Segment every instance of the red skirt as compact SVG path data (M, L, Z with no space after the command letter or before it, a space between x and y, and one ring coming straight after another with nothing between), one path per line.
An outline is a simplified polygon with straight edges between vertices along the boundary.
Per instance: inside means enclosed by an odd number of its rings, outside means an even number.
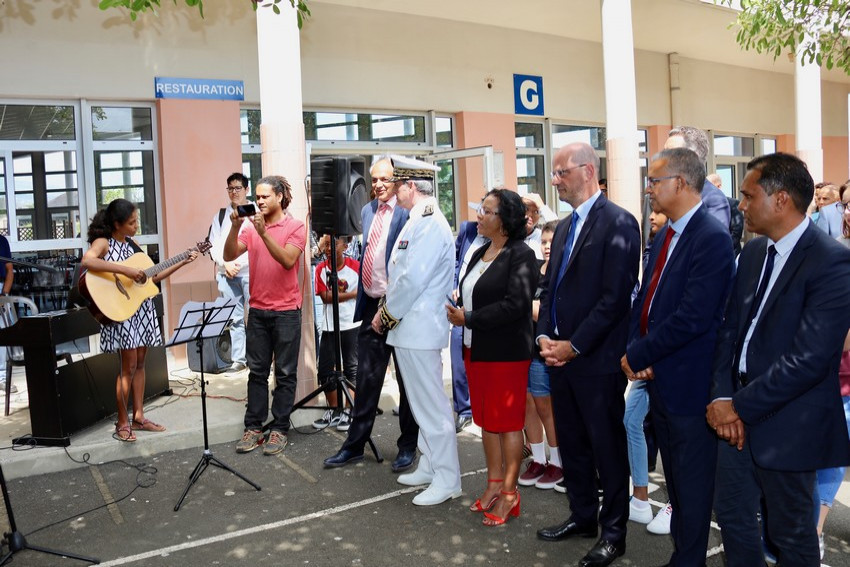
M463 352L465 366L467 374L472 415L474 423L486 431L495 433L519 431L524 428L528 374L531 360L517 361L470 361L470 349L464 347Z

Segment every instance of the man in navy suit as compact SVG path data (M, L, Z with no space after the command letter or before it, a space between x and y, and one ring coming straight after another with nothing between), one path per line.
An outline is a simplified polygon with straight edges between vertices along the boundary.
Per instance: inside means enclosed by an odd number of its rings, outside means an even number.
M553 185L558 189L559 199L573 206L573 216L560 221L553 238L550 267L543 279L537 341L543 358L551 368L550 380L553 408L571 514L563 524L538 530L539 539L555 541L577 536L595 539L601 526L601 537L580 563L581 567L607 566L624 553L628 515L628 482L629 470L625 429L623 423L626 379L620 367L620 359L626 347L631 294L636 284L641 251L638 223L632 215L603 196L597 184L599 159L592 146L577 142L560 149L553 159ZM597 472L604 493L600 511L597 489Z
M365 446L371 434L386 372L393 349L386 342L386 335L377 333L371 327L372 319L378 310L380 299L385 295L388 281L387 270L393 246L409 216L409 211L397 205L396 184L390 159L377 160L371 169L372 185L376 198L365 205L361 212L364 240L354 317L361 325L358 335L358 367L356 381L357 388L351 423L346 440L339 452L323 461L326 468L334 468L362 460ZM397 442L398 454L392 465L393 472L401 472L410 468L415 460L419 429L408 404L401 375L396 364L396 372L400 393L399 420L401 435Z
M764 500L762 519L778 552L779 564L786 566L820 566L813 496L817 470L850 464L850 447L839 389L838 368L843 344L850 322L850 251L812 224L805 214L815 187L804 163L793 155L777 153L752 159L741 189L741 205L747 229L762 236L747 243L740 256L738 270L719 337L713 369L712 402L707 409L707 420L722 440L718 448L715 508L729 567L747 567L764 564L757 516L760 498Z
M629 345L621 362L625 374L631 380L647 380L656 438L660 449L672 512L671 528L675 548L668 565L693 567L705 564L712 506L717 448L716 437L704 420L704 406L708 403L714 349L734 270L734 262L729 232L710 217L700 195L706 171L697 154L686 148L666 149L655 156L650 164L647 190L653 211L664 213L670 221L654 238L647 269L631 315Z
M669 132L667 141L665 142L664 149L684 147L696 152L704 166L707 162L709 143L708 137L705 131L691 126L679 126L674 128ZM724 193L716 186L706 179L703 183L700 194L709 214L716 219L728 230L730 229L731 209Z

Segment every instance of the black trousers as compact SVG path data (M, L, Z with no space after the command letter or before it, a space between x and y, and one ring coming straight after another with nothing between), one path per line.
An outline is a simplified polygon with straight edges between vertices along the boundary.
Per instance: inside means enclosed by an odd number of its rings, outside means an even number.
M386 343L386 335L375 334L370 325L378 307L378 300L364 295L362 301L362 321L358 333L358 361L356 383L357 387L351 425L342 448L358 453L363 451L368 438L371 434L390 357L394 349ZM416 450L419 428L414 419L408 403L401 374L396 363L396 375L398 379L400 392L399 421L401 432L397 445L399 450L409 451Z
M601 526L601 537L612 542L625 541L629 507L629 469L626 434L624 424L626 378L622 373L587 376L571 376L567 367L550 367L550 382L552 403L565 483L571 511L570 519L583 526L598 524ZM597 489L597 471L603 494L602 506L600 510Z

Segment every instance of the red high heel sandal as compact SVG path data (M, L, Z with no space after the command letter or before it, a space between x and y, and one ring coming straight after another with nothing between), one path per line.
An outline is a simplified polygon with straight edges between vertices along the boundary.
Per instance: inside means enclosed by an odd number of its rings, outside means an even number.
M495 502L499 499L500 495L495 495L488 503L486 507L482 505L480 498L476 500L474 504L470 507L470 511L475 512L488 512L494 506ZM503 479L488 479L488 483L499 483L503 482Z
M490 527L497 526L505 524L507 520L510 516L519 517L520 513L520 495L517 489L511 492L499 491L504 495L516 495L517 499L515 503L508 513L506 517L503 518L489 512L484 512L485 519L482 521L483 525Z

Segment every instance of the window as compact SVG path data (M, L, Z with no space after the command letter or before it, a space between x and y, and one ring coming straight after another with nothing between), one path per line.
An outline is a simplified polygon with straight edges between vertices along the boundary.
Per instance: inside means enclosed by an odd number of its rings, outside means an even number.
M13 167L14 205L17 223L17 241L48 240L73 238L80 232L76 151L22 151L13 153Z
M249 190L246 195L250 196L257 182L262 176L262 158L261 154L260 137L261 111L257 109L243 109L240 116L241 132L242 154L242 172L249 180Z
M714 154L717 156L746 156L751 157L755 155L754 150L755 147L754 138L750 137L718 135L714 135Z
M153 139L151 108L131 108L92 106L91 111L93 140L99 141L138 140L145 140L149 141Z
M761 155L776 153L777 149L777 144L775 139L769 138L761 138Z
M439 116L435 118L436 126L436 146L450 148L454 146L453 137L453 120L451 117L443 116Z
M397 142L426 144L425 127L425 116L330 112L304 112L305 138L311 141L324 141Z
M0 105L0 140L24 141L65 140L75 140L74 106L10 105Z
M606 147L606 130L604 127L573 125L568 125L552 124L552 142L553 148L560 148L574 142L586 142L598 151L605 151Z
M550 185L546 175L546 159L544 145L544 129L542 123L519 123L515 123L515 143L517 154L516 162L517 176L517 191L521 194L538 193L545 203L547 199L547 191Z
M139 207L139 235L157 234L158 228L154 187L154 166L152 149L144 151L95 151L94 156L96 201L98 209L104 207L117 198L123 198L131 201Z

